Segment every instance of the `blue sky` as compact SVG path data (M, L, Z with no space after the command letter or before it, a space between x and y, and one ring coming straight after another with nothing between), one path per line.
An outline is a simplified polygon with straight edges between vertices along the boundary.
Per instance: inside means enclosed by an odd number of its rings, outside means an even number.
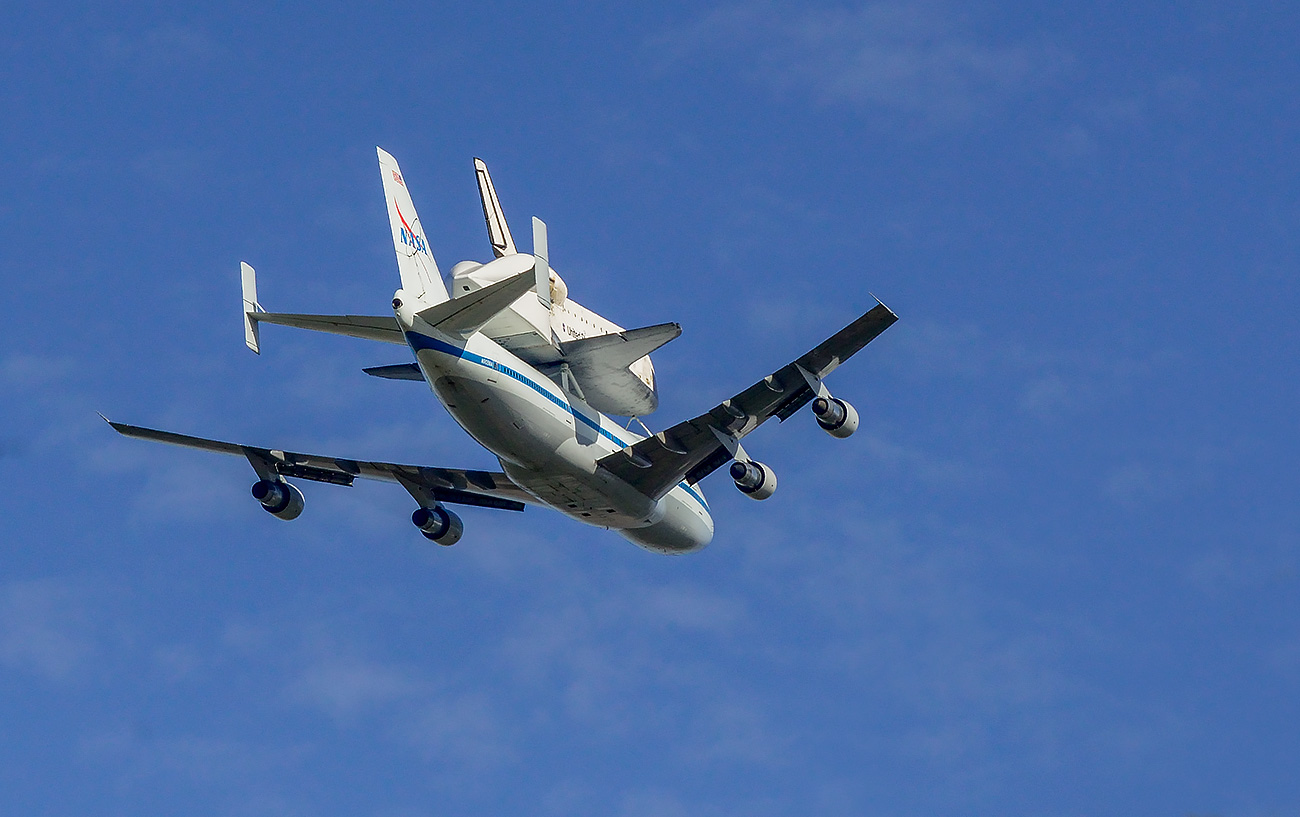
M284 4L192 10L168 3L8 4L0 14L0 267L5 285L0 342L0 514L0 811L17 814L383 815L524 813L550 815L1280 815L1299 811L1300 513L1296 512L1298 243L1299 13L1282 3L961 4L901 3L703 4ZM745 441L782 479L775 498L754 504L718 475L705 482L719 530L711 548L687 558L662 558L542 510L513 515L466 509L462 544L434 549L409 525L410 499L390 485L306 486L307 512L291 525L268 517L247 494L253 472L239 461L118 439L94 414L192 433L336 455L485 468L494 464L418 385L365 378L360 367L405 361L396 347L267 327L260 358L242 348L237 263L254 263L268 309L384 314L397 282L373 147L398 156L442 266L488 255L470 158L484 157L517 233L534 213L549 222L552 258L576 299L627 326L678 320L685 334L655 356L664 395L654 428L691 416L784 364L883 298L903 319L831 380L865 418L854 439L832 441L804 414Z

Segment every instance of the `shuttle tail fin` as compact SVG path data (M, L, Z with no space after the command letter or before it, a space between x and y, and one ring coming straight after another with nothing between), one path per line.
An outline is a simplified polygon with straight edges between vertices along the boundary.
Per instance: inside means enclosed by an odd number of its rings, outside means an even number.
M429 306L448 300L448 293L430 248L425 231L396 160L381 148L377 148L378 157L402 286L409 297L416 298Z
M481 159L475 158L474 162L479 189L490 242L496 258L517 253L516 248L486 165Z

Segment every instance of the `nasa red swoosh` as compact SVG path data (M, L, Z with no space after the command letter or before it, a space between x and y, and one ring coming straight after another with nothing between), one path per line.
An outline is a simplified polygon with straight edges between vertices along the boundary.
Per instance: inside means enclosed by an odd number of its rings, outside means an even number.
M400 211L400 206L398 205L396 200L394 200L394 205L396 210L403 225L411 236L414 237L414 231L406 221Z

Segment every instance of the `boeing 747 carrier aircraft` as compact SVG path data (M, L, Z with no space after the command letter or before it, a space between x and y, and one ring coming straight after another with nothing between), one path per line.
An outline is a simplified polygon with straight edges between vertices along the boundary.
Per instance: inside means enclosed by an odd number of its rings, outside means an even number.
M699 482L726 463L736 488L753 499L768 499L777 487L773 470L747 454L740 440L773 416L784 421L808 403L818 425L836 438L850 437L860 422L854 406L830 394L824 378L898 319L880 303L817 347L702 414L656 433L637 434L609 417L640 418L658 406L657 382L649 354L682 332L675 323L626 330L573 301L561 277L549 266L546 225L534 217L532 254L518 252L484 162L474 160L494 261L458 263L445 283L396 159L377 149L401 283L392 300L392 316L319 315L268 312L259 304L254 269L242 264L245 341L252 351L260 353L260 325L277 324L407 346L415 362L367 368L367 375L425 382L459 425L498 459L501 471L481 471L321 456L219 441L112 422L112 427L126 436L244 457L258 475L251 494L274 516L290 521L303 513L305 497L289 479L349 485L358 477L399 483L418 504L411 521L431 541L450 547L463 537L463 520L447 506L456 504L517 511L530 504L550 507L579 521L616 531L636 545L660 553L685 553L703 548L713 537L715 527Z

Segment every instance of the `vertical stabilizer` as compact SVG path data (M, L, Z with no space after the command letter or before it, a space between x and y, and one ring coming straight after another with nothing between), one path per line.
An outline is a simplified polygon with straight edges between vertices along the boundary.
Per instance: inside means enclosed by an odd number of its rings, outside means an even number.
M489 237L496 258L518 253L506 221L486 165L481 159L475 158L474 161L479 190Z
M422 223L419 218L397 161L381 148L377 148L378 157L402 285L409 297L416 297L428 306L448 300L448 294L433 256Z
M241 275L242 293L246 346L255 353L260 354L259 341L259 326L257 321L252 317L255 313L264 312L257 299L256 277L254 268L246 262L241 262Z

